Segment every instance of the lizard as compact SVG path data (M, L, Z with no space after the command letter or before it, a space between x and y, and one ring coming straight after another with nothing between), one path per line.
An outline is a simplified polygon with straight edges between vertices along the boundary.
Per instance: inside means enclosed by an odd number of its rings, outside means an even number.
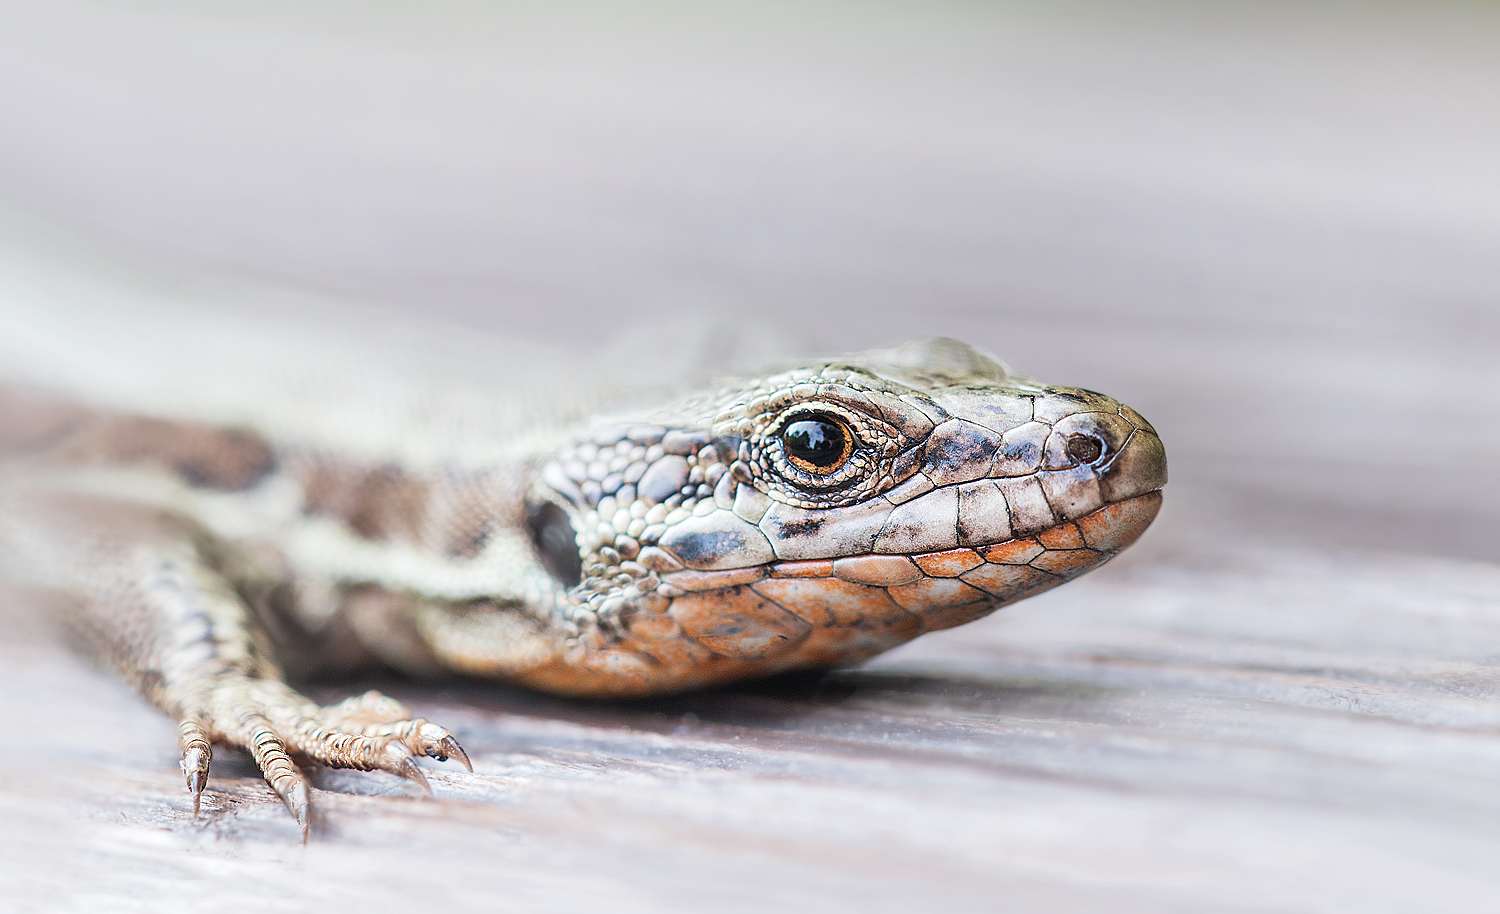
M1034 381L962 342L939 339L713 384L624 412L574 416L483 461L373 459L252 423L214 423L90 402L26 384L0 385L0 559L37 586L65 595L69 625L86 648L178 723L182 768L196 817L216 744L245 748L307 835L310 796L303 764L388 771L427 786L417 756L471 764L452 732L374 691L322 708L288 684L288 671L341 668L371 659L415 675L454 673L497 679L571 697L630 697L679 692L787 671L855 664L927 632L959 626L1101 565L1136 540L1158 513L1167 469L1162 439L1139 413L1104 394Z

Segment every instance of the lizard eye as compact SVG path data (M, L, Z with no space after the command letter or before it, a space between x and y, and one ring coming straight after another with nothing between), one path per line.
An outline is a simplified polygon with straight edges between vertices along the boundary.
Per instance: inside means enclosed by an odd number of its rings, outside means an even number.
M830 414L814 413L796 419L785 426L780 434L784 454L793 465L807 472L818 475L828 475L840 468L849 458L853 451L854 436L844 421Z

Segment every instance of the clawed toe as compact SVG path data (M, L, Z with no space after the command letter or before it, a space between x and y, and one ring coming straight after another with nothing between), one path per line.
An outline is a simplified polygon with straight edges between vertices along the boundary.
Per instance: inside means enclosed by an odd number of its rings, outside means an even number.
M446 761L451 758L463 765L469 773L473 773L473 766L467 754L452 735L447 735L434 746L430 747L425 751L427 755L440 761Z
M200 813L202 795L207 783L210 757L208 753L198 749L192 749L185 753L181 763L186 779L188 791L192 801L192 812L195 820Z
M419 754L441 761L456 759L472 774L473 768L467 754L448 730L422 719L401 722L396 726L406 728L403 737L392 743L388 750L394 750L399 744L410 754L403 754L395 764L387 763L380 766L387 770L418 783L430 797L433 791L423 771L415 764L414 757Z
M410 722L415 725L405 742L413 754L421 754L440 761L446 761L451 758L457 760L472 774L472 762L449 730L421 719Z
M428 778L415 761L415 757L426 756L441 760L455 758L472 772L472 764L449 730L421 718L390 720L394 712L407 713L398 702L372 691L329 708L319 710L314 717L295 721L296 748L313 760L334 767L387 771L414 782L430 796L433 792Z
M305 781L300 781L287 788L285 792L278 789L278 793L300 828L302 840L305 844L308 837L310 824L310 813L309 790Z
M190 720L179 723L180 744L182 751L181 767L185 777L188 791L192 801L193 817L197 818L200 811L202 793L206 786L212 753L205 728L197 721Z
M373 691L327 708L318 707L280 682L248 679L214 692L205 711L190 714L180 725L182 766L196 817L208 775L212 738L249 748L269 784L295 818L306 840L310 822L309 791L306 779L293 760L293 756L336 768L387 771L417 784L430 797L433 787L415 759L420 756L459 761L470 773L474 770L467 754L447 729L420 718L405 719L408 712L399 702Z
M422 788L426 795L430 797L434 795L430 782L412 757L405 757L393 773L416 783Z

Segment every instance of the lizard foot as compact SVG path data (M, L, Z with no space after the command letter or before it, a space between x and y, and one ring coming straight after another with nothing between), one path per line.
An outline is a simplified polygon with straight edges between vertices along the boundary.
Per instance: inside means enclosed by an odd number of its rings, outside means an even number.
M187 715L179 725L183 754L182 765L196 816L211 757L210 742L215 740L248 748L269 784L295 817L305 837L309 826L307 780L293 759L293 754L330 767L387 771L415 782L430 796L432 787L413 759L420 754L440 760L455 759L472 772L471 762L449 730L420 718L413 719L401 703L373 690L328 707L320 707L277 680L238 678L219 683L206 694L203 708Z

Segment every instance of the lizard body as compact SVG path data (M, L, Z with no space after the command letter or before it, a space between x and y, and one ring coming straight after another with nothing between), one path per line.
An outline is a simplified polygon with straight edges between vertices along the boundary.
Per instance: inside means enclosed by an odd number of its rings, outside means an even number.
M930 631L962 624L1098 566L1135 540L1155 516L1166 477L1165 451L1151 426L1130 408L1100 394L1032 382L959 342L938 340L706 387L652 406L589 419L584 411L516 435L483 459L402 461L255 424L187 420L62 397L18 384L0 390L0 549L16 575L72 596L73 626L92 650L180 724L185 776L196 807L215 742L246 747L305 829L308 788L293 754L332 766L388 770L422 782L413 755L466 759L451 733L373 692L324 709L286 685L286 673L345 668L372 659L418 674L451 670L579 696L638 696L690 689L787 670L855 663Z

